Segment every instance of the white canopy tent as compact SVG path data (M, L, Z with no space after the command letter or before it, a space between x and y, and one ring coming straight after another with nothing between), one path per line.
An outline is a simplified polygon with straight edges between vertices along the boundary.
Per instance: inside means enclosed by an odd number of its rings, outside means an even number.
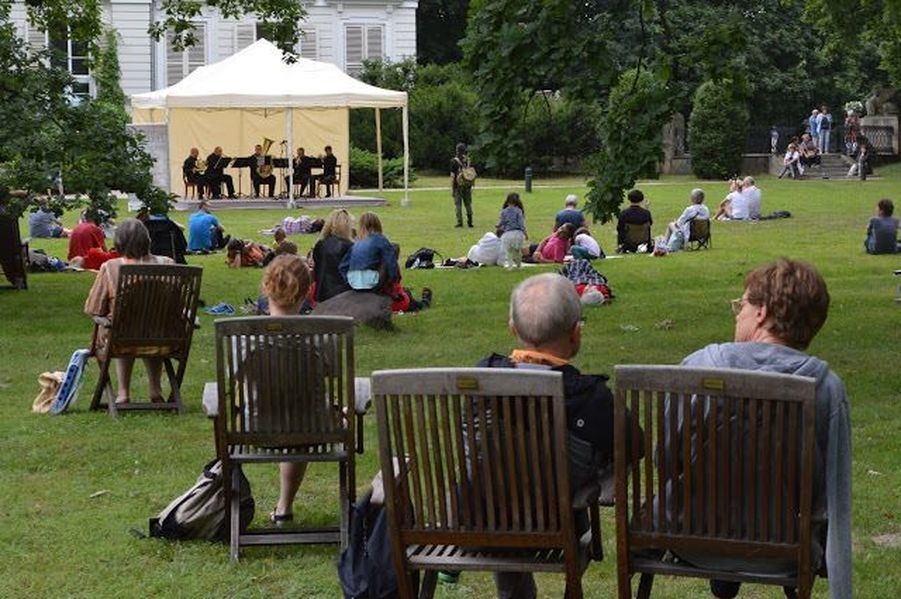
M380 108L401 108L404 152L404 206L408 203L409 164L407 94L368 85L344 73L336 65L300 58L292 65L283 61L282 52L269 41L261 39L239 52L217 63L199 68L178 83L165 89L131 96L134 124L166 124L168 129L170 190L178 190L182 184L182 162L190 147L199 147L203 157L216 146L222 146L227 156L248 156L251 148L265 137L275 140L283 139L291 156L297 139L311 149L331 145L339 159L347 165L349 157L349 108L375 108L380 190L382 185ZM340 192L346 191L348 178L346 166L341 177ZM289 204L293 203L293 184L288 186ZM288 175L293 182L293 170L289 168Z

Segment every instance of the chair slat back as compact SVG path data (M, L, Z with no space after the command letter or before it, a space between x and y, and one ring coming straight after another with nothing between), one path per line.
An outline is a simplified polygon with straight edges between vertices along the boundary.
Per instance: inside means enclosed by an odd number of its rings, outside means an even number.
M353 445L353 427L350 420L354 412L353 320L345 317L292 316L288 317L252 317L217 320L215 324L218 380L221 447L239 445L263 448L300 446L318 446L328 452L337 444L349 450Z
M483 546L560 547L564 542L565 530L572 526L565 407L560 373L506 369L464 368L381 371L372 373L372 389L378 417L380 457L391 526L406 543L433 543Z
M169 348L168 354L188 349L193 333L202 275L202 267L179 265L130 264L120 267L113 320L110 332L111 345L115 348L129 346L146 348L149 353L152 347Z
M625 533L630 550L643 547L779 558L805 558L809 553L811 502L814 468L815 380L806 377L728 369L700 369L669 366L616 366L615 433L615 464L617 475L616 501L618 535ZM644 457L631 459L621 442L628 421L632 424L633 456L637 456L638 425L644 429Z

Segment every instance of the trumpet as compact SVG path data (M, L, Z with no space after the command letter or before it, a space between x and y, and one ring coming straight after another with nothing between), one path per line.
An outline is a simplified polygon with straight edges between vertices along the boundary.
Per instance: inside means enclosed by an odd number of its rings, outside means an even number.
M265 163L257 168L257 174L259 178L267 178L272 175L273 167L271 163ZM262 153L264 157L268 155L269 150L274 143L274 140L264 137L262 147Z

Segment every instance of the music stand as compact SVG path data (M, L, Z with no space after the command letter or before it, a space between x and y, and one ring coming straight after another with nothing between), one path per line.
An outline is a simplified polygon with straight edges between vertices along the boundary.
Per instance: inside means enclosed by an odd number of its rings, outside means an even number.
M252 157L240 157L234 159L230 167L239 169L239 183L238 194L243 197L242 188L243 168L251 168L256 166L255 159Z

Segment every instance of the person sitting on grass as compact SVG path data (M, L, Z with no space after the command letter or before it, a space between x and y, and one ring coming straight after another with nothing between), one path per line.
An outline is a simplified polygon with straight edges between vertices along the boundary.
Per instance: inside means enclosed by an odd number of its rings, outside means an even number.
M534 262L541 263L563 263L572 243L574 228L570 223L564 223L554 233L543 240L532 251L532 258Z
M150 251L150 236L145 226L138 219L126 219L117 226L114 239L115 248L123 256L106 261L101 265L84 305L84 310L87 315L111 318L115 309L115 299L121 266L128 264L174 264L173 260L167 257L152 255ZM118 358L115 360L118 388L116 404L130 403L130 382L135 358ZM150 401L155 402L163 402L161 385L162 361L156 358L144 358L150 390ZM102 349L106 342L106 328L100 327L98 331L101 337L97 342Z
M358 238L347 252L339 265L339 271L352 289L359 291L383 291L400 278L400 274L395 253L390 241L382 233L382 225L378 215L367 211L360 217Z
M79 224L70 232L69 239L68 260L78 257L85 257L91 249L97 248L105 252L106 248L104 232L96 222L97 217L84 211L81 215Z
M617 222L617 245L621 252L636 252L642 243L646 244L646 251L652 251L653 248L649 229L647 240L637 243L629 241L626 234L627 224L632 225L642 225L647 224L650 228L653 224L652 216L649 210L642 206L645 200L645 196L640 190L634 189L628 193L628 199L630 204L620 215Z
M276 227L273 233L273 242L271 246L272 250L276 250L281 243L286 240L286 233L283 227Z
M685 208L680 216L675 221L668 223L665 241L668 252L674 252L682 249L690 238L691 222L696 219L704 220L708 220L710 217L709 209L703 204L705 197L703 190L699 188L691 190L690 198L691 204Z
M568 194L565 199L564 208L556 213L554 228L555 232L563 223L571 223L575 229L579 229L585 225L585 217L583 212L577 208L578 204L578 197L574 194Z
M261 284L261 293L268 298L268 308L270 316L295 316L299 314L312 282L312 277L306 262L296 255L286 254L275 258L264 271ZM302 462L282 462L279 464L280 484L279 496L276 507L269 515L270 521L278 524L293 521L293 505L300 485L304 477L307 464Z
M225 248L230 240L230 235L224 235L224 231L217 218L211 214L211 207L206 200L200 202L197 212L190 216L188 222L188 229L189 233L188 246L188 251L205 253L215 250Z
M33 238L65 238L69 236L70 230L64 228L62 222L48 207L46 201L41 201L33 212L29 216L29 236Z
M315 286L315 299L316 303L325 301L350 289L349 285L339 271L339 267L345 256L353 244L353 217L346 209L336 209L331 212L325 220L319 238L311 251L313 275Z
M831 598L852 598L851 577L851 429L848 401L843 383L825 362L804 352L827 319L830 298L825 281L811 265L798 261L783 259L759 267L746 276L742 297L732 301L735 318L734 343L710 344L685 358L681 365L702 368L734 368L806 376L816 380L815 403L815 445L816 461L812 502L811 567L815 572L824 559L827 567ZM763 571L768 573L794 575L786 572L786 565L774 559L762 564L760 560L748 561L742 558L681 551L679 557L701 568L731 572ZM737 595L741 583L714 579L709 583L714 597L730 599ZM794 589L786 589L786 596L795 597ZM675 434L681 436L682 422Z
M598 242L591 234L588 228L583 226L575 231L573 244L570 249L571 256L576 259L584 259L591 260L606 257Z
M720 204L719 208L714 217L717 220L759 220L762 212L762 195L753 178L747 175L743 180L735 179L730 180L730 192Z
M792 179L800 178L804 172L801 160L801 154L798 146L793 140L787 147L783 160L783 169L777 178L782 179L787 173Z
M901 252L901 245L897 238L899 226L899 218L893 217L894 207L893 202L888 199L881 199L877 205L877 216L870 219L867 230L867 236L865 242L865 249L868 254L891 254Z

